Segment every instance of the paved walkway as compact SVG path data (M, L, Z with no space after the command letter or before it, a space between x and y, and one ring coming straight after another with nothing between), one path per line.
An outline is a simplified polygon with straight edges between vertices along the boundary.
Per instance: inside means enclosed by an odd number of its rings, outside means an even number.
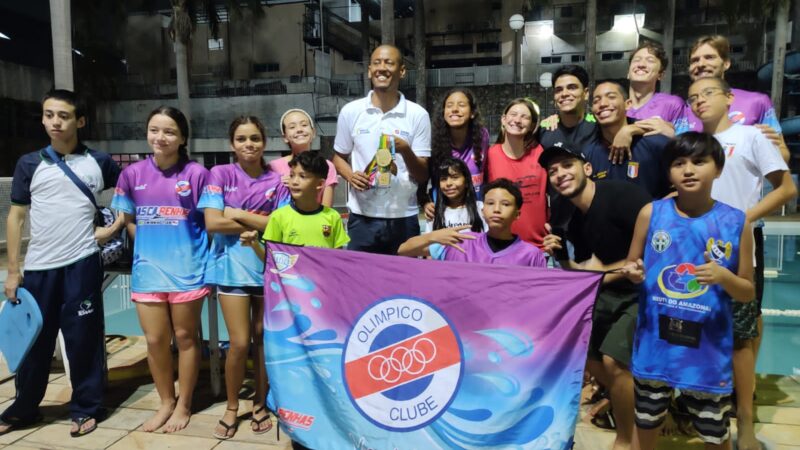
M291 448L289 439L283 434L278 442L275 430L260 436L254 435L250 430L248 416L251 406L252 385L245 386L240 396L241 423L235 437L227 441L219 441L211 436L212 431L225 409L225 403L211 395L207 368L202 371L194 401L194 414L188 428L174 434L141 432L141 424L154 413L160 402L146 368L146 351L143 337L113 338L108 343L110 382L106 403L111 413L95 432L81 438L71 438L68 433L70 425L67 404L72 391L62 370L52 372L42 408L44 422L38 426L13 432L0 436L0 448L16 449L158 449L217 450L286 449ZM800 377L758 376L757 433L774 450L800 450ZM585 418L577 427L575 450L608 450L613 440L613 433L593 427ZM699 440L680 436L662 440L658 449L699 449L703 447ZM14 394L13 378L0 383L0 412L7 406ZM8 377L0 373L0 380Z

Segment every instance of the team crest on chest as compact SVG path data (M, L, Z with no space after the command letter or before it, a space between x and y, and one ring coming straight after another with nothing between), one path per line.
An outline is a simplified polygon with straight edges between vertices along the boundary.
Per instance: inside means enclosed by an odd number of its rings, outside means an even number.
M191 186L189 182L185 180L179 180L175 186L175 190L178 195L182 197L186 197L191 195L192 191Z
M708 238L706 249L713 260L720 262L724 259L730 259L732 254L732 246L731 242L724 242L721 240L716 240L713 238Z
M639 162L630 161L628 162L627 171L627 177L633 179L637 178L639 173Z
M671 237L666 231L662 230L657 230L653 235L651 241L651 245L654 250L658 253L662 253L668 249L671 244Z
M332 232L331 226L327 225L322 225L322 232L325 237L329 237L331 234L331 230Z

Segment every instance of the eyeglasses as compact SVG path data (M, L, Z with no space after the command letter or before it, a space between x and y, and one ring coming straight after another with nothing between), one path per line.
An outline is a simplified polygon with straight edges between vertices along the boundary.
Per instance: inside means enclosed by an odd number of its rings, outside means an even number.
M686 104L690 107L698 101L701 96L704 99L708 99L714 95L718 92L723 93L727 93L723 89L716 87L709 87L702 90L697 94L689 96L686 101Z

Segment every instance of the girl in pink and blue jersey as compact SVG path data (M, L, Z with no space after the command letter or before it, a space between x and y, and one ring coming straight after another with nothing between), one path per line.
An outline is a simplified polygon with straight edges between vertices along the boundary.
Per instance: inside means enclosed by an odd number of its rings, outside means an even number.
M280 120L280 124L284 142L288 145L291 151L288 155L271 161L269 167L280 175L284 185L288 187L290 170L289 162L298 154L306 151L310 151L313 140L316 134L314 123L311 117L305 110L295 108L285 111ZM324 183L324 188L320 193L318 199L323 206L332 207L335 187L338 183L338 175L332 162L328 161L328 173Z
M189 129L186 117L176 108L162 106L152 111L147 120L147 141L153 152L153 156L129 166L122 173L117 184L111 207L124 212L129 234L135 239L132 275L132 296L148 346L148 363L161 403L155 415L143 424L143 430L150 432L163 427L163 432L174 432L187 427L190 417L192 395L197 380L200 358L198 334L202 301L209 291L204 282L203 272L208 252L208 241L202 213L197 209L198 199L207 182L208 172L202 165L189 160L187 148ZM179 388L177 399L174 385L172 354L170 346L173 332L179 352L178 374Z
M225 373L227 401L226 411L212 434L222 440L231 438L235 434L240 391L244 377L247 354L252 340L255 380L255 390L251 426L253 432L261 435L273 427L264 405L267 386L263 345L263 280L264 264L249 247L240 245L239 236L242 232L256 230L260 234L266 228L270 213L289 199L288 190L284 186L278 173L269 169L262 159L266 141L265 128L258 118L251 116L240 116L233 121L229 129L230 145L236 156L236 163L215 166L211 169L209 181L197 207L204 210L207 230L214 235L205 273L206 283L217 285L218 296L230 338L230 349L226 359Z

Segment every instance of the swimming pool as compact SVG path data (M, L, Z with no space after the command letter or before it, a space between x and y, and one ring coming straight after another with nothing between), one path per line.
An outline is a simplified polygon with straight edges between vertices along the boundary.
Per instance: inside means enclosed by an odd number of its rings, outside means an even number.
M757 373L789 375L800 375L800 294L800 252L797 244L800 233L800 222L784 220L767 221L765 229L765 257L766 275L764 302L764 330L761 350L757 364ZM130 301L130 275L120 275L109 285L104 294L104 302L107 334L138 336L143 335L136 313L134 304ZM228 334L221 311L217 305L219 336L219 341L228 341ZM209 338L208 311L208 302L204 303L202 316L203 339ZM7 272L3 269L0 273L0 282L4 282ZM4 295L0 292L0 298L5 299Z

